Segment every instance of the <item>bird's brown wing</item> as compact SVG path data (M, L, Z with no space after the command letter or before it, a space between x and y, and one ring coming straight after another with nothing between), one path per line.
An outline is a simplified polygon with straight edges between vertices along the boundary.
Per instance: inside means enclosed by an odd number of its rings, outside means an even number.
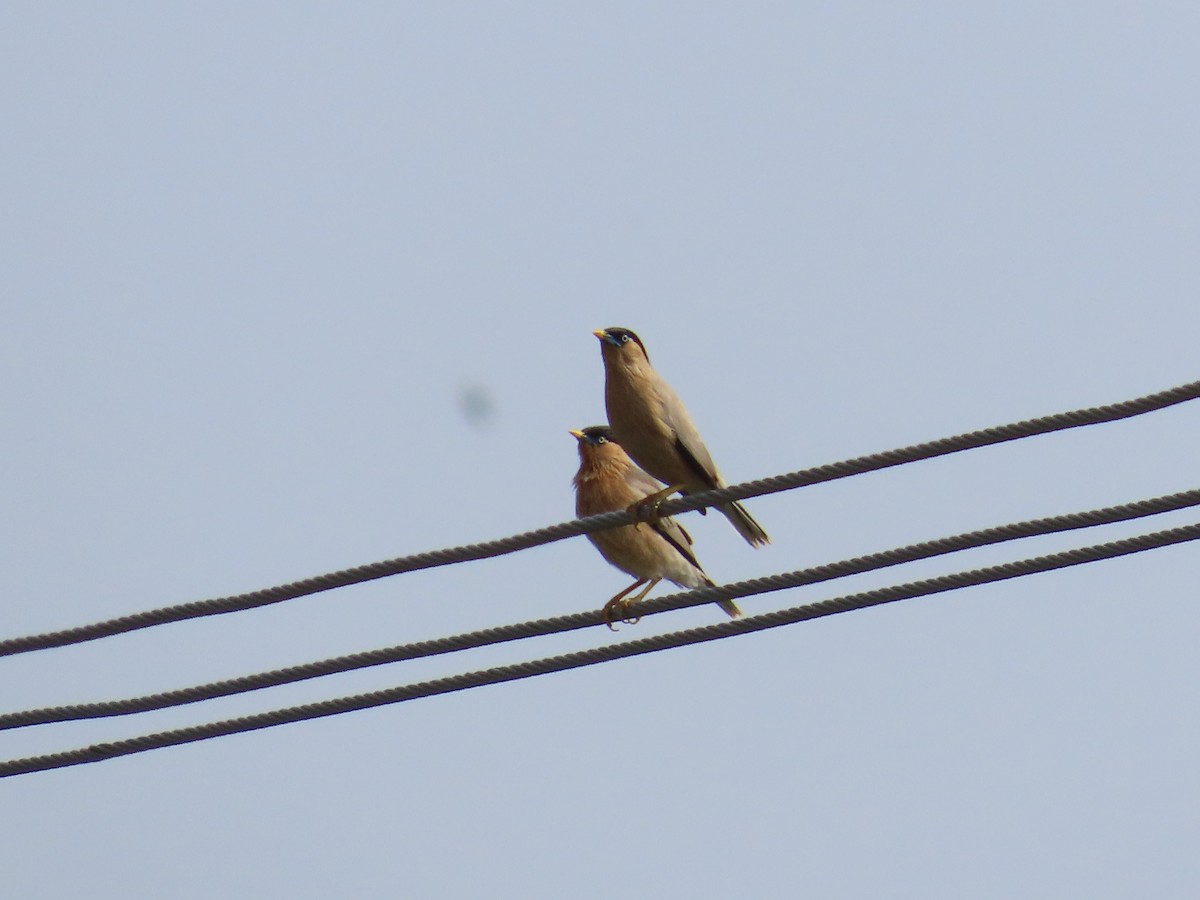
M654 523L651 527L662 537L682 556L693 566L702 572L704 571L690 548L692 541L689 534L680 525L670 518L663 518Z
M693 472L699 481L712 489L720 486L716 466L685 406L668 384L660 380L658 387L662 419L669 428L674 436L675 449L689 470Z
M624 475L625 483L634 499L640 499L652 495L662 490L664 485L642 469L631 463Z
M716 488L720 486L710 456L702 443L698 446L702 453L702 458L697 456L692 449L694 444L690 446L683 438L677 435L675 442L675 448L690 470L694 472L701 481L710 488ZM707 460L707 467L703 460Z
M690 547L693 542L689 533L676 521L667 516L651 523L652 529L662 537L693 566L703 571ZM624 475L626 484L635 496L646 497L661 490L663 485L643 470L635 466L631 466Z

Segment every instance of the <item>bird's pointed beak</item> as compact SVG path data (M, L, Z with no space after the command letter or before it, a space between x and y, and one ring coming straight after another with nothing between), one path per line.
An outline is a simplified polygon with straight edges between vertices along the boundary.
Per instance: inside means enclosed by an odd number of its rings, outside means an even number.
M582 440L585 436L583 432L579 430L569 430L569 433L578 440Z
M602 329L597 329L592 332L595 337L602 341L607 340L607 336L606 332Z

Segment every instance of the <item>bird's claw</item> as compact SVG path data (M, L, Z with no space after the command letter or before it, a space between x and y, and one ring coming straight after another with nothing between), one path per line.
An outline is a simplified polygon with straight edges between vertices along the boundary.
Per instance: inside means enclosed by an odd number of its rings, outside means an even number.
M627 512L633 516L635 529L639 529L644 522L655 526L661 519L659 508L665 498L657 493L643 498L627 507Z
M640 621L641 615L630 616L628 610L631 601L621 598L614 598L606 603L602 611L606 625L611 631L616 631L615 623L619 621L626 624L633 625Z

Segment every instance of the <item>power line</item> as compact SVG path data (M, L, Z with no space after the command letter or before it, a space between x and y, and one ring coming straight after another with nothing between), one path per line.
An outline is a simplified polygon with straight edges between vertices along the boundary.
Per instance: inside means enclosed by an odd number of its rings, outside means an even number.
M251 675L133 698L69 705L0 714L0 730L44 724L142 713L370 667L606 624L601 611L597 610L490 628L453 636L347 655ZM716 599L734 599L807 585L1002 542L1137 519L1200 505L1200 490L1193 490L1111 507L993 527L791 572L712 588L681 592L640 602L630 610L632 615L653 615L709 603Z
M633 522L628 512L614 512L570 521L506 538L395 558L245 593L170 606L72 628L0 641L0 657L80 643L174 622L241 611L408 572L498 556ZM666 516L721 503L794 489L922 460L1062 430L1110 422L1148 413L1200 398L1200 380L1121 403L1066 412L963 434L745 483L719 490L698 493L664 503L660 511Z
M0 762L0 778L88 763L214 738L522 679L750 633L891 602L959 589L1102 560L1200 539L1199 523L1107 543L830 599L789 609L521 663L511 664L367 693L84 747L80 749ZM722 589L706 589L720 594Z

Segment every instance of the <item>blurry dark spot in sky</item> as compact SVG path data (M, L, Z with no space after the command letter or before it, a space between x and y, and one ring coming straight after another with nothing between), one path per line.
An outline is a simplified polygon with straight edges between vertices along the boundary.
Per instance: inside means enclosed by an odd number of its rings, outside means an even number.
M479 384L469 384L460 388L458 394L458 406L463 416L473 427L482 428L490 425L495 413L495 404L490 391L485 387Z

